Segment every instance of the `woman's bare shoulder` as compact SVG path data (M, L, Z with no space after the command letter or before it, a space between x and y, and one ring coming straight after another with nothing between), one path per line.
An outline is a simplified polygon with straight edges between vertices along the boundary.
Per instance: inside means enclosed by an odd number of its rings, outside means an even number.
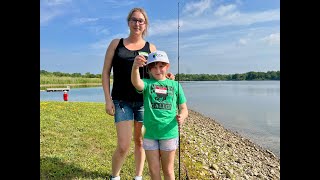
M108 49L112 49L115 50L119 43L120 39L113 39L110 43L108 47Z
M118 38L114 39L113 39L110 44L110 45L115 46L117 46L119 43L120 39Z
M149 42L150 46L150 51L152 52L156 51L156 46L154 44L150 43Z

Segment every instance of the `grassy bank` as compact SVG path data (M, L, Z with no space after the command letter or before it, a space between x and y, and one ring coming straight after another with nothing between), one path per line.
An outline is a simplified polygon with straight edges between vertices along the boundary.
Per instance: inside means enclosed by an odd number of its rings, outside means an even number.
M40 101L40 179L103 179L111 173L111 162L112 154L116 146L116 134L113 117L106 114L104 110L104 103L76 102L48 102ZM134 163L133 149L134 145L132 140L130 153L122 169L121 175L121 179L133 179L135 170ZM144 179L150 179L148 173L147 163L145 163L144 174ZM179 172L176 169L176 174Z
M100 83L101 85L101 78L93 78L75 77L66 77L48 76L40 76L40 85L51 84L81 84L96 83Z
M102 86L101 79L102 78L94 78L74 77L68 77L48 76L42 76L44 75L40 76L40 90L45 90L48 88L63 88L67 86L68 86L71 88L76 88L93 87ZM111 85L113 81L112 79L111 79L110 80Z

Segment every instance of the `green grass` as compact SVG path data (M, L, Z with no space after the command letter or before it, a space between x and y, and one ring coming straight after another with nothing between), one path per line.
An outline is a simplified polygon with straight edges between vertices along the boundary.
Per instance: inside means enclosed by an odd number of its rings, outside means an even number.
M113 117L106 114L104 110L104 103L82 102L68 102L40 101L40 179L80 179L103 179L111 174L111 161L113 152L116 146L116 132ZM121 179L133 179L135 170L133 151L134 144L132 140L130 151L121 172ZM145 180L150 179L146 161L143 175ZM178 162L176 157L175 166L176 177L178 177Z
M102 79L100 78L95 78L75 77L65 77L51 76L47 76L41 75L40 78L40 90L45 90L48 88L64 88L67 86L69 86L71 88L78 88L93 87L97 87L102 86ZM110 83L112 84L113 83L113 79L110 79Z
M78 84L95 83L101 83L101 78L92 78L74 77L66 77L48 76L40 76L40 83L41 85L50 84Z

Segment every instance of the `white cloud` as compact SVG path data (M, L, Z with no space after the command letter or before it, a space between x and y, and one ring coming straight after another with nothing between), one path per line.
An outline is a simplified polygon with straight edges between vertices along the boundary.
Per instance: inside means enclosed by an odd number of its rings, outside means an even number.
M240 40L239 38L238 44L242 45L246 45L247 43L247 39L245 39L241 38Z
M225 8L222 13L221 8L218 8L219 14L225 14L222 16L216 16L212 14L205 15L200 18L196 17L185 16L180 18L180 32L187 32L197 30L203 30L223 27L232 26L246 26L251 25L256 23L260 23L272 21L280 21L280 10L278 9L268 10L260 12L243 13L241 12L233 11L235 8L235 6L230 6L229 8ZM176 18L171 20L157 20L150 24L150 36L155 35L166 35L172 33L177 33L177 26L178 22Z
M183 13L186 14L196 16L198 16L204 13L204 11L205 11L210 8L211 2L211 0L202 0L199 2L192 2L187 4L183 10Z
M45 0L45 4L48 6L56 6L61 5L72 2L72 0Z
M102 50L100 49L105 49L105 51L108 46L108 42L109 43L112 41L109 39L104 39L102 40L101 40L92 44L91 44L88 46L92 49L98 49Z
M74 19L73 22L73 24L78 24L79 25L92 22L95 22L99 20L99 18L77 18L79 19Z
M40 2L40 25L42 25L46 24L50 21L59 16L63 15L66 11L67 10L63 10L64 6L72 2L72 0L43 0L41 1Z
M189 31L189 30L200 29L205 29L221 27L228 26L240 26L271 21L280 20L280 13L279 9L275 9L277 10L271 10L260 12L253 13L249 13L231 12L224 15L226 16L217 17L219 18L215 17L216 18L210 16L204 17L201 19L182 19L186 22L184 28Z
M174 20L156 20L150 24L150 27L148 31L148 35L152 36L153 35L166 35L175 32L177 32L178 25L178 21ZM180 26L183 25L183 22L180 22Z
M223 6L225 5L223 5L219 7L218 8L214 13L214 15L218 16L222 16L228 13L232 12L236 9L236 5L232 4L228 5Z
M126 34L118 34L111 36L112 37L102 39L96 42L89 45L90 48L93 49L98 50L105 51L107 47L108 47L110 43L113 39L118 38L120 39L121 38L129 36Z
M263 41L268 43L269 45L278 44L280 43L280 33L273 33L275 34L270 34L270 35L263 38L262 39Z
M56 17L60 15L62 13L59 11L39 11L41 12L40 15L40 23L41 25L45 24Z
M106 0L103 2L107 4L107 6L111 6L110 5L114 8L124 7L125 6L129 6L133 4L134 4L138 3L136 1L126 0Z

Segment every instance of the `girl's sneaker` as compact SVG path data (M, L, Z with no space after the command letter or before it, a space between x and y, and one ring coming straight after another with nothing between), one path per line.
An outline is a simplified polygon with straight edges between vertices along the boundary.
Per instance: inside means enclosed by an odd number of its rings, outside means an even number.
M111 174L109 178L111 180L120 180L120 176L113 177Z

